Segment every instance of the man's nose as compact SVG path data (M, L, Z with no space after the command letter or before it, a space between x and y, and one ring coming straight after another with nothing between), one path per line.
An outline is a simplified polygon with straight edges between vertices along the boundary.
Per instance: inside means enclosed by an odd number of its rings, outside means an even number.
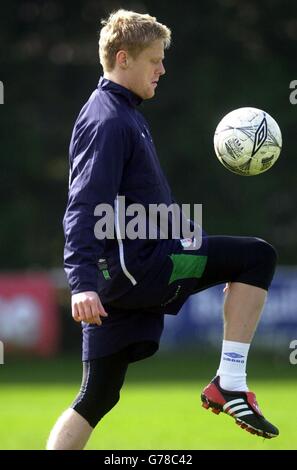
M165 68L163 64L164 63L161 63L159 71L160 76L165 74L166 72Z

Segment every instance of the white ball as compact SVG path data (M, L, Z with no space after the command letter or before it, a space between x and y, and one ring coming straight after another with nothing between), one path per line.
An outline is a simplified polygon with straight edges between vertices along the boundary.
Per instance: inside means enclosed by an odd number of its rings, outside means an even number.
M220 162L229 170L239 175L248 176L257 175L266 171L272 166L279 157L282 145L282 138L280 129L277 123L269 114L262 110L250 107L243 107L235 110L229 113L221 120L216 129L214 137L214 144L215 152Z

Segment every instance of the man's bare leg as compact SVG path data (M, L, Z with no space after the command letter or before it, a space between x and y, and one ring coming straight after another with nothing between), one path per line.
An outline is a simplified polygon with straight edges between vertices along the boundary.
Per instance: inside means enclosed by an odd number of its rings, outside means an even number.
M82 450L85 446L93 430L93 429L85 419L73 409L69 408L59 417L50 434L46 448L48 450Z
M263 417L256 400L255 394L248 391L245 372L248 350L258 323L266 298L266 290L249 285L234 282L227 286L224 309L224 338L220 365L215 378L203 391L201 396L203 407L212 409L216 414L224 412L235 418L237 424L247 431L265 438L276 437L279 433L278 429Z
M246 365L249 348L259 321L267 295L266 290L251 285L235 282L229 284L225 291L224 316L224 339L222 347L222 352L220 365L216 375L219 375L222 388L235 391L240 390L244 391L248 390L246 382Z
M260 318L267 295L267 291L257 287L237 282L234 282L229 284L228 288L226 290L224 309L224 340L231 341L235 341L245 343L249 343L252 341L257 325Z

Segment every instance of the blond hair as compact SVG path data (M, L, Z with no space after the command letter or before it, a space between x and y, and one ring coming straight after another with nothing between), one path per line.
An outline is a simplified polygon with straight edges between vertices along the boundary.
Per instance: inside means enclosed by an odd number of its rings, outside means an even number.
M164 41L164 47L167 48L170 46L171 38L171 33L170 29L161 23L157 22L156 18L146 14L141 14L131 11L120 9L110 15L108 19L101 22L103 26L100 33L99 46L99 58L104 71L111 72L115 65L116 55L119 50L124 49L128 51L133 57L137 57L137 55L154 41L160 39Z

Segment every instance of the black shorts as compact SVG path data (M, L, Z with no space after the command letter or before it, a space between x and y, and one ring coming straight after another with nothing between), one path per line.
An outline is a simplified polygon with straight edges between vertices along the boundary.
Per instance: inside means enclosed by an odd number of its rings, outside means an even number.
M167 256L160 268L159 274L152 277L148 274L145 279L120 298L110 304L105 304L104 307L109 314L108 318L104 318L101 326L83 323L83 360L90 360L109 355L121 350L128 346L135 344L134 348L130 347L130 358L131 362L150 356L157 350L164 325L164 314L177 314L189 296L212 286L227 282L241 282L268 290L274 273L276 258L276 254L272 246L260 239L248 237L209 236L204 238L201 248L197 250L184 250L181 244L177 241L174 252Z

